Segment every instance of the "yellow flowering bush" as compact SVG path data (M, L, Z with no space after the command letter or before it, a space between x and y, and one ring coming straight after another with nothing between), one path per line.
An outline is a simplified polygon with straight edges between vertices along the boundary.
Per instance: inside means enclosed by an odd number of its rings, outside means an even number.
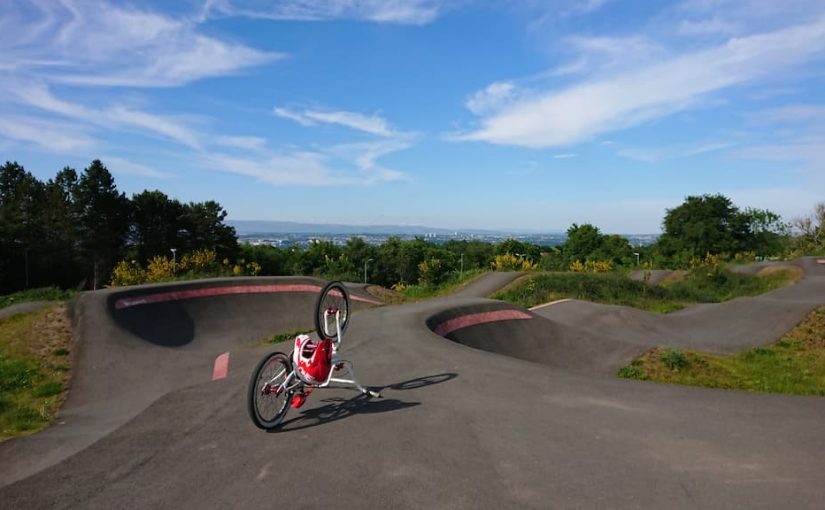
M162 256L154 256L149 262L146 269L146 277L148 282L158 282L170 279L174 276L174 269L172 260Z
M110 283L111 287L134 285L140 284L146 282L146 271L134 260L121 260L115 267L112 273L112 277Z
M591 273L604 273L611 272L614 268L613 263L609 261L596 261L586 260L583 264L580 260L576 260L568 268L570 272Z
M491 265L494 271L533 271L537 269L537 265L529 260L509 253L495 256L494 260Z

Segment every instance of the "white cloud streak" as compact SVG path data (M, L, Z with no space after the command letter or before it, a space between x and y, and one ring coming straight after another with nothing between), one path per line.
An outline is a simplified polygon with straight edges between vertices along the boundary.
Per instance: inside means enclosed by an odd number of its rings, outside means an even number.
M75 125L69 125L26 116L6 115L0 123L0 135L16 142L32 143L50 152L63 153L69 153L92 148L95 144L93 139Z
M5 55L4 66L55 82L97 86L162 87L177 86L205 78L228 75L282 58L283 54L260 51L237 43L225 41L199 33L197 24L191 21L175 19L147 11L100 1L61 0L57 1L34 1L32 6L13 5L7 12L0 27L5 31L0 40L0 53Z
M814 22L762 34L732 39L722 45L694 53L673 57L607 78L584 82L565 89L533 94L483 119L478 130L456 137L461 140L539 148L570 145L591 138L595 135L629 127L684 109L704 95L766 76L792 65L821 56L825 48L825 17Z
M366 116L358 113L343 111L327 111L311 110L295 111L279 107L273 108L273 114L279 117L294 121L304 126L312 126L320 123L338 125L366 133L384 137L392 137L400 134L392 129L386 120L378 115Z
M228 0L208 0L202 14L204 18L215 15L236 16L277 20L325 21L339 19L361 20L380 23L423 25L435 21L442 9L442 1L436 0L287 0L265 1L264 0L240 2Z

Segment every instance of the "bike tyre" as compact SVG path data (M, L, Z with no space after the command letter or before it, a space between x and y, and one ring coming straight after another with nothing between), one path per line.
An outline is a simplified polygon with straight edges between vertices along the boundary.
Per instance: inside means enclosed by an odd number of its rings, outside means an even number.
M317 299L315 309L315 318L314 316L316 331L321 339L326 338L335 339L338 335L337 329L331 324L332 331L327 331L324 327L324 311L333 306L341 312L341 334L343 335L348 325L351 312L349 294L345 286L340 281L334 281L328 283L322 290Z
M263 395L260 388L263 382L273 378L268 370L273 369L271 374L275 374L279 370L283 370L278 383L282 382L293 370L290 358L282 352L273 352L261 358L252 374L248 386L248 413L254 424L261 429L270 430L277 428L282 422L290 407L293 391L285 391L280 395L272 397L275 399L274 412L267 412L262 404L268 400L269 395ZM283 403L278 399L283 398Z

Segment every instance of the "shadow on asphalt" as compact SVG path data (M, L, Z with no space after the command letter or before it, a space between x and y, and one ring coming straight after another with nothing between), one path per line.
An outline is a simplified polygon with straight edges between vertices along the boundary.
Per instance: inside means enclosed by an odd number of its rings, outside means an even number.
M287 432L305 429L342 419L357 414L374 414L395 411L417 406L421 404L420 402L406 402L398 399L388 398L382 398L374 399L360 393L352 398L332 397L321 400L325 405L303 411L300 416L285 421L282 426L270 432ZM443 373L413 379L380 387L371 387L371 389L382 392L388 389L402 391L417 389L449 381L457 377L456 373Z

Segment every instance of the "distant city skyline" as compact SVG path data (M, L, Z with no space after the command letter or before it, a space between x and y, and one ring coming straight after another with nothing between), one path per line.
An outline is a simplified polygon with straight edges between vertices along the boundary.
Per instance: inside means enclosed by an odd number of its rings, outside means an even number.
M262 1L214 0L115 2L107 0L28 0L0 4L0 159L16 161L44 181L67 165L80 170L100 158L128 195L155 188L182 201L218 200L233 220L270 220L349 225L419 225L459 230L563 232L572 224L592 223L606 233L659 233L666 209L679 206L688 195L724 193L739 207L769 208L789 220L808 213L825 197L825 6L821 0L736 0L645 2L626 0L551 1L345 0Z

